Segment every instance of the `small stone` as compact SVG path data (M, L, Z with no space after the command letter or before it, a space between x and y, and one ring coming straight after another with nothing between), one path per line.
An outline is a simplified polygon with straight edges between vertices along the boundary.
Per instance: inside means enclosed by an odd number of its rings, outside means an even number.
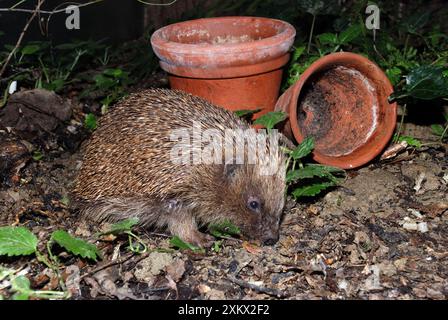
M424 233L428 232L428 226L426 222L419 222L417 226L417 230L422 233Z
M136 265L136 270L134 273L135 277L139 280L144 281L151 285L154 280L155 276L156 276L169 265L173 264L173 258L171 254L158 252L152 252L148 257L141 261Z
M426 298L427 294L426 290L419 288L413 288L412 290L415 295L419 298Z
M404 223L403 224L403 228L407 230L418 230L418 224L414 222L406 222Z
M443 300L446 299L445 295L441 292L433 289L431 288L427 288L427 297L431 299Z
M203 284L199 284L197 287L199 293L202 294L206 294L210 292L211 290L211 288L207 285Z
M400 258L402 259L398 259L394 261L394 265L397 269L398 271L402 271L404 270L408 259L406 258Z

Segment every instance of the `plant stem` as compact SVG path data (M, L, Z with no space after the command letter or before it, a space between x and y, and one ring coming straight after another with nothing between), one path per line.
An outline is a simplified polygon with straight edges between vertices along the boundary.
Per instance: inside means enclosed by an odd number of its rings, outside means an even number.
M39 261L45 264L49 269L54 270L55 268L55 266L51 264L48 260L43 254L36 250L36 256L38 260Z
M316 15L313 14L312 24L311 27L309 39L308 43L307 52L309 55L311 44L314 28L315 23Z
M405 40L404 49L404 54L406 55L408 44L410 36L408 33Z
M38 2L35 8L32 12L33 12L32 16L29 18L22 31L17 41L15 46L12 51L8 54L8 56L4 62L0 71L0 78L1 78L7 67L12 57L18 49L19 48L27 30L39 11L41 6L45 1L46 0L38 0Z
M397 143L399 138L401 134L404 121L404 118L407 111L407 104L404 104L403 108L400 122L399 127L394 140L394 141L392 142Z
M141 238L136 235L130 231L129 231L125 233L127 233L129 237L129 244L132 252L138 253L141 254L147 252L147 247L146 245ZM132 238L134 238L137 242L138 247L134 247L133 244ZM144 247L142 251L140 251L140 246Z
M444 138L448 131L448 122L445 127L443 132L442 133L441 138L440 136L440 141L442 142Z

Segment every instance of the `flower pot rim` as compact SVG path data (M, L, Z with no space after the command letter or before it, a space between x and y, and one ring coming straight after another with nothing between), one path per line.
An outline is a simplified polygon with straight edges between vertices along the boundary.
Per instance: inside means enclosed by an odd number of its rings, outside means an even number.
M209 63L213 66L218 67L222 65L225 67L239 65L258 63L283 56L288 52L293 43L296 33L293 26L287 22L281 20L262 17L242 16L230 16L226 17L218 17L189 20L168 25L157 30L151 35L151 44L157 56L163 61L168 64L194 67L199 67ZM277 29L280 29L277 34L258 40L254 40L249 42L212 44L207 42L201 43L185 43L168 40L165 34L172 31L176 28L187 28L192 25L196 24L205 26L210 23L232 23L242 23L250 26L257 22L274 24ZM183 55L183 59L177 59L173 56ZM252 61L249 63L242 63L243 60ZM216 59L217 56L225 59L222 60ZM191 61L196 58L201 59L197 61Z
M201 67L188 67L175 65L160 61L161 68L167 72L178 76L187 78L210 79L224 79L244 77L266 73L281 68L288 63L290 56L289 52L284 55L272 60L263 62L256 64L238 66L222 67L209 68Z
M294 102L298 101L303 86L312 75L341 65L355 67L356 65L365 64L372 68L380 75L382 83L385 89L389 94L393 92L393 87L389 80L382 70L372 61L361 55L350 52L339 52L332 53L321 58L316 61L309 67L305 71L300 77L296 84L291 87L292 93L288 107L290 115L289 120L294 138L300 143L304 139L299 126L297 118L297 106L292 108ZM380 140L369 146L370 139L355 150L348 156L328 156L316 150L313 151L313 158L320 163L331 165L346 169L356 168L364 165L380 154L390 140L395 129L396 121L396 103L392 103L388 106L391 109L382 122L388 124L385 129L387 130ZM362 149L363 153L356 157L352 156Z

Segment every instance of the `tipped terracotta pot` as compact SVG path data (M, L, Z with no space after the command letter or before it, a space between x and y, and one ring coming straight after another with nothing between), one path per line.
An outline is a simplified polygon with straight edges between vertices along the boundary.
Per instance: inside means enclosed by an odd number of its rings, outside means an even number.
M257 116L273 110L278 96L282 75L282 68L289 60L289 50L294 42L295 30L290 24L279 20L255 17L221 17L193 20L169 25L158 30L151 36L151 42L154 52L160 59L160 67L169 73L170 88L183 90L204 98L215 104L230 110L253 109L263 109Z
M289 119L285 124L283 130L286 135L300 143L306 136L313 136L315 140L314 159L321 163L347 169L362 166L378 156L385 147L391 138L396 125L396 104L388 103L388 96L393 92L393 87L384 72L375 64L363 56L346 52L341 52L325 56L314 63L300 76L299 80L280 97L276 105L276 110L281 110L289 114Z

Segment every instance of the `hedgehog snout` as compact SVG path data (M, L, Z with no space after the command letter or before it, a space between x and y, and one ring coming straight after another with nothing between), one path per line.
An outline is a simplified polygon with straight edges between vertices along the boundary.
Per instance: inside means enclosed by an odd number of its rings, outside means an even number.
M273 226L273 227L263 230L263 232L260 239L263 245L265 245L270 246L275 244L279 239L279 230L278 226Z

